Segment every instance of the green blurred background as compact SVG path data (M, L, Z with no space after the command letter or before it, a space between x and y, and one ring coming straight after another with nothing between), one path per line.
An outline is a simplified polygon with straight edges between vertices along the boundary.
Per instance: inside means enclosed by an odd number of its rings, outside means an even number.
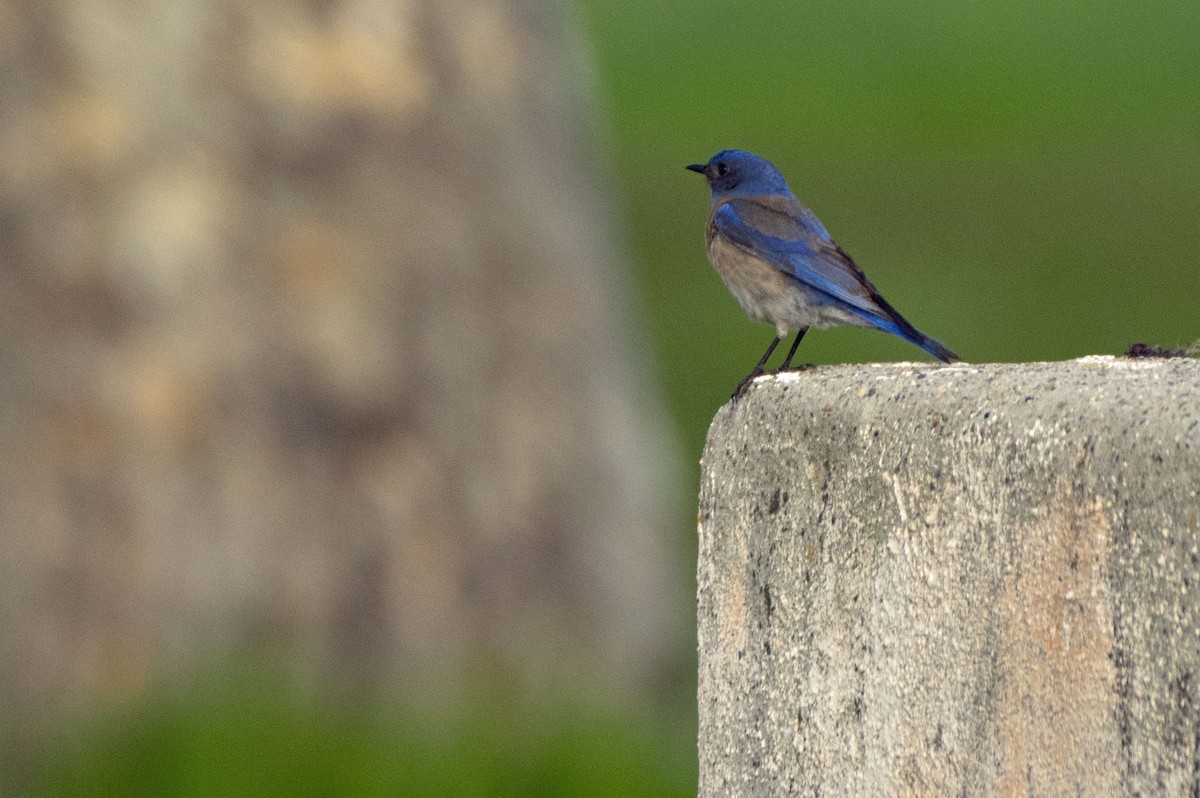
M688 465L683 484L694 487L707 423L770 340L770 329L749 324L705 261L702 235L709 194L699 177L682 169L726 147L746 148L770 158L895 307L970 362L1047 360L1121 351L1135 341L1177 346L1199 338L1200 269L1194 256L1200 223L1200 5L1180 0L1147 4L1107 2L926 3L903 5L878 1L779 4L586 0L563 10L580 27L596 64L602 159L635 264L636 308L674 418ZM464 713L441 714L399 695L389 710L348 699L322 703L281 691L266 669L238 665L153 694L138 709L73 720L33 771L31 795L311 795L684 795L695 793L694 652L684 649L664 703L639 710L608 707L582 691L533 702L487 672ZM925 359L921 352L884 334L853 329L817 332L806 339L798 357L815 364ZM687 506L676 525L680 568L690 572L694 558L694 520Z
M728 146L768 156L892 304L919 328L945 343L969 362L1032 361L1121 353L1134 341L1183 346L1199 337L1200 268L1194 256L1200 231L1200 5L1185 3L1056 2L895 4L870 2L777 4L616 2L582 3L607 97L618 155L612 171L622 197L663 379L691 454L699 453L709 417L772 339L769 328L750 325L706 264L702 231L708 195L701 178L682 169ZM805 363L925 360L923 353L891 337L853 328L811 334L799 351Z

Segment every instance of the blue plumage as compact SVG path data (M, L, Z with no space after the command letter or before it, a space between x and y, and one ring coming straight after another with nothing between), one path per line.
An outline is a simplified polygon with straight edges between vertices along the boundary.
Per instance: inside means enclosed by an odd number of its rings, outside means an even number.
M722 150L704 165L691 165L686 168L704 174L713 193L707 230L708 256L727 287L752 319L773 324L779 333L753 371L738 387L737 395L758 374L781 339L794 330L796 338L780 370L786 370L806 330L845 324L879 329L909 341L939 359L949 363L960 359L949 349L916 329L885 301L850 257L837 245L815 215L794 196L781 172L767 160L742 150Z

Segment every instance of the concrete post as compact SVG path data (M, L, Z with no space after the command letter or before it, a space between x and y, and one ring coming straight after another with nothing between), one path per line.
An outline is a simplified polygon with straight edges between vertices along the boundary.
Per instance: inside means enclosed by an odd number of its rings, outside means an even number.
M1200 361L1091 358L1062 363L937 366L898 364L820 368L760 380L740 402L722 407L711 426L703 460L698 578L700 794L706 796L1072 795L1200 795Z

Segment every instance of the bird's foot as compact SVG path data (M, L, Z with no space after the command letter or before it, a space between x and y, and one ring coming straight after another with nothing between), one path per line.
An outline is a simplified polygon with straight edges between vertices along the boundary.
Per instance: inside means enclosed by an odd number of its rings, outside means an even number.
M773 373L780 374L790 372L799 372L808 370L815 367L814 364L802 364L792 365L789 364L782 366Z
M756 367L754 370L739 382L731 396L731 400L736 401L740 399L745 393L754 379L766 372L760 367Z

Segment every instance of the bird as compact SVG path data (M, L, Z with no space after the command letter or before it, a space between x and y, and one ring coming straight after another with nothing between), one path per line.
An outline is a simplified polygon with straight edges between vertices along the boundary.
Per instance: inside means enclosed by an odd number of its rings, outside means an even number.
M750 374L739 383L732 397L737 400L756 377L764 373L765 364L782 339L795 330L796 336L779 371L787 371L798 346L808 329L850 325L881 330L909 341L945 363L956 362L961 359L947 347L916 329L885 300L848 254L836 243L812 211L795 197L781 171L766 158L743 150L725 148L705 163L685 166L705 176L712 195L706 231L707 257L731 293L752 320L774 325L777 334Z

